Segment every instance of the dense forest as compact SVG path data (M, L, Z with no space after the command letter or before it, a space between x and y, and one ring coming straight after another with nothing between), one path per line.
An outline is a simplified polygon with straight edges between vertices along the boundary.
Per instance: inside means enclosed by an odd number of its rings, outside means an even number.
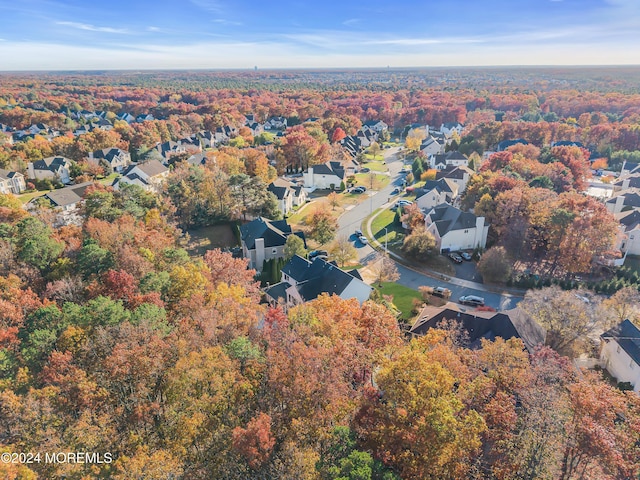
M0 123L17 130L42 122L62 133L49 139L39 135L9 143L10 129L0 134L0 167L23 170L28 162L60 154L79 162L76 179L90 180L94 172L83 160L93 150L115 147L130 151L134 159L148 156L154 144L229 125L239 128L233 143L216 149L216 167L173 162L166 185L158 195L131 184L117 190L97 183L87 189L78 224L59 225L51 208L37 203L28 212L16 196L0 194L0 455L0 477L10 479L378 479L631 479L640 477L640 397L617 387L597 372L582 371L566 356L571 347L560 343L527 351L519 339L484 341L474 349L453 319L419 338L408 338L400 329L389 299L376 294L365 303L325 296L287 310L261 304L260 282L246 260L215 248L198 257L186 251L186 228L258 216L279 217L263 187L286 169L299 168L302 154L311 165L339 155L338 139L355 133L366 120L384 120L396 138L406 136L410 124L464 123L464 131L454 142L462 153L482 155L504 140L522 138L530 142L492 155L474 177L463 201L491 219L496 241L533 262L546 258L545 269L574 273L587 268L593 256L605 252L616 228L601 204L578 193L593 162L615 171L626 160L640 160L640 69L562 69L216 72L127 72L51 74L5 74L0 77ZM243 129L246 115L288 118L290 128L284 140L260 138ZM74 112L103 110L114 129L73 135L86 121ZM45 462L45 452L100 452L105 462ZM564 307L575 305L581 315L631 316L613 301L588 311L570 292ZM121 113L153 115L154 119L130 123L116 118ZM42 454L34 461L4 461L8 453ZM550 147L560 141L582 142L583 147ZM260 148L274 140L275 152Z

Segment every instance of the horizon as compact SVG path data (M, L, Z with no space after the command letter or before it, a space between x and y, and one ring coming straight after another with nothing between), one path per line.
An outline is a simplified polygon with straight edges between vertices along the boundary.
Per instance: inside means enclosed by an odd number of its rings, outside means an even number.
M640 38L640 3L635 0L519 0L516 5L506 0L459 0L457 8L439 4L425 5L417 0L406 0L400 5L391 6L381 0L371 0L367 5L330 1L321 6L288 0L271 5L254 4L245 0L232 4L227 0L191 0L175 3L168 0L128 2L115 0L107 5L88 5L78 0L25 0L18 4L0 3L6 27L0 36L1 71L14 72L46 71L143 70L252 70L256 65L262 70L367 68L426 68L572 66L634 66L639 64Z

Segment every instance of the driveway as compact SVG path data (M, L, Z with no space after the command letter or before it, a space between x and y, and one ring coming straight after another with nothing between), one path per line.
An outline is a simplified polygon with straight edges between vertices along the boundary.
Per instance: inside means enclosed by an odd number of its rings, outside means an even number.
M475 282L482 283L482 276L477 272L476 263L475 261L464 261L460 264L453 264L455 269L455 277L466 280ZM450 259L447 260L451 261Z

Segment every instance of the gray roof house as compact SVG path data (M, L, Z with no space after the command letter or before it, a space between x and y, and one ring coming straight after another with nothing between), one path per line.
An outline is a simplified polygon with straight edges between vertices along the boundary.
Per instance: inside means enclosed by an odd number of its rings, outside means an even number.
M45 158L34 162L29 162L28 167L28 178L40 180L47 179L53 180L57 179L64 183L69 183L71 182L69 170L73 162L69 158L59 156Z
M281 303L289 307L313 300L322 294L336 295L344 299L356 298L361 304L369 298L373 288L363 282L359 276L342 270L333 262L329 262L321 258L315 258L312 262L296 255L282 268L282 281L268 288L265 292L268 301L273 305Z
M440 307L429 305L424 307L410 331L413 336L422 336L430 329L438 327L442 322L453 321L459 322L467 334L470 348L481 348L481 339L493 340L498 337L505 339L520 338L523 342L526 349L531 352L539 345L543 345L546 337L546 331L529 315L519 308L498 312L479 311L461 307L453 303L449 302Z
M244 258L249 259L249 267L261 272L264 262L271 259L284 257L284 246L288 236L294 234L305 240L304 235L300 232L293 233L286 220L271 221L262 217L259 217L254 220L246 224L240 226L241 241L243 254Z
M159 190L164 179L169 173L169 169L157 160L151 160L143 163L129 165L123 172L121 177L116 179L113 183L113 187L117 189L120 183L128 183L138 185L149 191Z
M620 323L601 335L602 344L600 358L602 366L613 376L620 382L629 382L636 393L640 393L640 329L628 319Z
M11 193L14 194L18 194L26 190L26 185L23 174L19 172L0 169L0 193L7 194Z
M434 235L438 249L442 252L465 250L466 249L485 248L486 244L489 226L484 217L478 217L472 213L468 212L464 212L448 204L440 204L425 213L425 223L426 229Z
M119 148L107 148L95 151L90 153L89 160L99 164L102 161L109 165L109 166L113 172L122 172L131 162L131 157L130 153Z

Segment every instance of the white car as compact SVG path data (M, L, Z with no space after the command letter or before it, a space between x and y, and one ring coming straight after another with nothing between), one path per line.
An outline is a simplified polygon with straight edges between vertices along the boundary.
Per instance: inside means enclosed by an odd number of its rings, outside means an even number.
M362 235L358 238L361 244L364 245L368 244L368 241L366 237Z

